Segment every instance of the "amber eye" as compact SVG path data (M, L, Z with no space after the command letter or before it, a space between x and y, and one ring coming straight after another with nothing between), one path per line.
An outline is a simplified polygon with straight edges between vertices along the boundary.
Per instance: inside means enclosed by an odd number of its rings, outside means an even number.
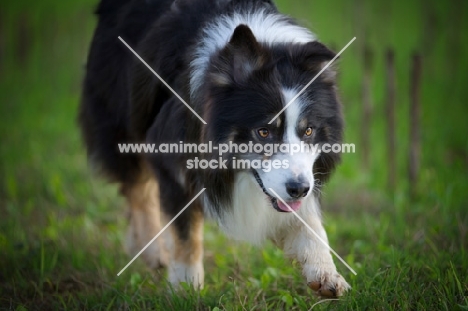
M265 128L260 128L262 129L258 129L257 132L259 136L263 138L267 138L269 135L269 130Z
M313 132L313 129L310 127L308 127L305 131L305 136L311 136Z

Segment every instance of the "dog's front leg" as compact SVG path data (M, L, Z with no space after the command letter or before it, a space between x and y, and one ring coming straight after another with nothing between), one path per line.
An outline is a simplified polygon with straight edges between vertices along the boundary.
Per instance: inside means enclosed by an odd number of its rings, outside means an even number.
M298 219L294 219L293 228L288 229L282 244L285 254L289 257L297 260L302 266L303 275L304 275L310 288L315 291L321 296L328 297L335 297L340 296L351 287L337 271L330 252L326 245L320 241L314 233ZM327 236L321 222L320 216L311 214L301 216L311 229L312 229L319 235L322 240L328 244Z
M203 214L194 208L185 212L191 216L183 221L186 227L182 227L180 223L175 222L173 228L168 228L171 234L172 248L170 252L170 258L168 266L168 278L170 282L176 289L180 289L180 282L186 282L192 284L195 288L199 289L203 288L204 282L203 251Z

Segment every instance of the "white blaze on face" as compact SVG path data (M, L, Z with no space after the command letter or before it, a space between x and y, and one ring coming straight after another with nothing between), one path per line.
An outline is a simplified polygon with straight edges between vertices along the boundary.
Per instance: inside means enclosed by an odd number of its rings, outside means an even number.
M314 183L313 172L313 165L319 154L311 151L301 150L300 152L292 154L279 152L272 157L272 159L278 159L281 161L287 161L289 168L273 169L269 172L265 172L258 170L259 175L266 189L272 188L284 201L296 201L288 193L286 187L286 183L291 182L298 182L299 178L303 182L308 182L310 186L309 195L312 191ZM293 144L301 145L302 137L302 133L298 133L297 129L301 120L301 113L303 112L305 103L299 97L284 111L285 115L285 129L282 143L289 144L291 150ZM283 89L284 105L286 105L297 95L298 91L290 89ZM275 197L273 193L270 194Z

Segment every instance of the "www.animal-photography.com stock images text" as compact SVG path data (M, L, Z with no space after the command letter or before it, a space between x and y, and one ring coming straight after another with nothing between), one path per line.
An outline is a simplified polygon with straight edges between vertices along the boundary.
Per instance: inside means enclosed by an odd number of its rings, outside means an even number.
M468 310L468 99L468 43L463 32L468 28L468 2L460 0L375 0L100 0L56 1L7 0L0 4L0 258L0 310Z

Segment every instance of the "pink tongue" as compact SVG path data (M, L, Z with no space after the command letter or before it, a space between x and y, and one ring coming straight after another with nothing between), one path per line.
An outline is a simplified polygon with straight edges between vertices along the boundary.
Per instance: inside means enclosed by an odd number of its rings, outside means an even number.
M291 212L291 208L294 212L295 211L299 210L301 205L301 201L290 202L286 202L288 206L287 206L280 200L278 200L277 203L279 208L283 211L287 212Z

